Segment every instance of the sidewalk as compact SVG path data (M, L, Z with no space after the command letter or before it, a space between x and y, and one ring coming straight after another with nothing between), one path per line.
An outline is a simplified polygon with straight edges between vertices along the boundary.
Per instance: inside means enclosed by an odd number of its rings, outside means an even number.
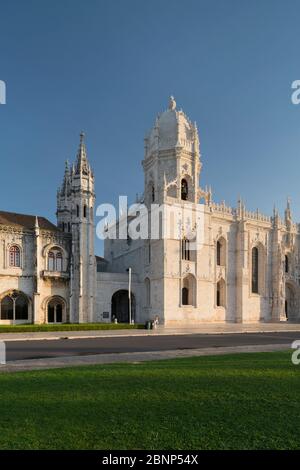
M250 333L279 332L299 331L299 340L300 338L300 323L296 324L292 323L283 322L281 323L263 323L259 324L255 323L250 324L220 323L205 323L201 324L176 327L168 327L160 326L154 330L143 330L139 329L135 330L103 330L81 331L66 331L44 332L12 333L0 333L0 341L7 341L42 340L55 340L63 338L73 339L94 338L117 337L144 336L165 335L181 335L204 334L217 334Z
M11 372L35 370L62 368L78 366L96 365L118 363L129 363L137 364L142 362L172 359L214 355L234 354L239 353L266 352L289 350L291 346L290 344L273 344L269 345L238 346L232 347L215 347L200 349L178 350L157 351L149 352L116 353L110 354L102 354L83 356L68 356L48 358L13 361L9 361L6 365L0 365L0 372Z

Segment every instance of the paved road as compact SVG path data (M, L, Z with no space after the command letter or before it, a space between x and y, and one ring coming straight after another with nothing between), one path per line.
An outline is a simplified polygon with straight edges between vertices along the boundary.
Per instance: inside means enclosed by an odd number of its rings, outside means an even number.
M279 333L256 333L205 335L201 334L160 336L130 337L93 338L83 339L38 340L32 341L12 341L6 343L7 351L7 361L67 356L79 356L101 354L132 352L161 351L204 348L236 346L264 345L277 344L290 344L295 340L300 339L300 332L281 332Z

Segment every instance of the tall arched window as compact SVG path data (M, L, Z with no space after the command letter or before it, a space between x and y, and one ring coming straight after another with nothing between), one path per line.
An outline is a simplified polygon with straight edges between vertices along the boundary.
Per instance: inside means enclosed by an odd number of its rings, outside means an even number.
M187 200L188 198L188 184L186 180L187 179L182 179L181 182L181 199L183 200Z
M189 240L184 238L182 241L182 259L185 260L190 260L190 242Z
M155 201L155 189L153 184L152 183L151 190L151 200L153 204Z
M21 262L20 249L18 246L14 245L15 246L11 246L9 250L9 263L11 267L19 267L21 266Z
M76 205L76 214L78 218L80 213L79 209L79 205Z
M221 264L221 244L219 240L217 242L217 265L220 266Z
M87 209L86 205L84 205L83 212L83 217L86 218L87 216Z
M252 293L254 293L258 294L259 292L259 251L257 247L252 248Z
M226 264L226 240L222 237L218 239L216 245L216 262L217 266L225 266Z
M289 273L289 256L287 255L285 255L285 273Z

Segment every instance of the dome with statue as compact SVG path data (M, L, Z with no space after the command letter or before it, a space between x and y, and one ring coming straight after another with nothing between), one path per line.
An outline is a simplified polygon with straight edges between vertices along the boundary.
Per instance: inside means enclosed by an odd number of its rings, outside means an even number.
M168 109L157 116L155 125L145 138L145 158L149 158L153 153L178 148L182 148L189 152L193 152L198 151L199 143L198 133L196 123L193 124L182 110L176 110L176 102L173 96L170 96Z

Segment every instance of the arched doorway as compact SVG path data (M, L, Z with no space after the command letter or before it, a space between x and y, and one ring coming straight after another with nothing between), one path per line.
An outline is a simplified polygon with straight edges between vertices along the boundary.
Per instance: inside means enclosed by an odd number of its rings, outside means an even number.
M50 300L47 305L47 322L50 323L61 323L64 321L65 313L65 305L64 301L60 298L56 297L51 299Z
M113 294L111 304L111 311L112 319L117 319L118 323L129 323L129 303L128 290L119 290ZM131 320L135 320L135 297L131 292Z
M296 315L296 299L294 287L290 284L286 284L285 291L285 314L287 319L290 319Z
M184 305L196 306L196 282L195 277L191 274L187 274L189 275L185 276L182 282L181 300L181 304Z
M224 279L220 279L217 283L216 298L216 303L217 307L225 307L226 303L226 285Z

